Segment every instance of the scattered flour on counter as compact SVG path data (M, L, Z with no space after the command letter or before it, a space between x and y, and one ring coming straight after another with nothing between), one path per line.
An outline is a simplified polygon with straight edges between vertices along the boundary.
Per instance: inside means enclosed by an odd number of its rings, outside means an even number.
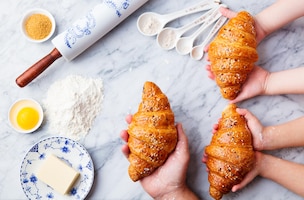
M86 136L92 126L94 120L101 110L103 99L103 83L101 79L84 78L84 77L77 75L70 75L64 79L56 82L50 86L49 90L48 90L46 99L43 101L45 109L45 115L49 125L50 133L70 138L76 140L78 140Z

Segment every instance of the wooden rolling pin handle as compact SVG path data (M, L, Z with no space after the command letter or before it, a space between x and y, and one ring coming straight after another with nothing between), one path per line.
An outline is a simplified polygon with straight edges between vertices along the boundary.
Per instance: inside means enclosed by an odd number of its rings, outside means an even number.
M16 80L17 85L21 87L23 87L25 86L38 76L45 70L56 60L62 56L60 52L55 48L50 52L50 53L40 60L33 65L19 76Z

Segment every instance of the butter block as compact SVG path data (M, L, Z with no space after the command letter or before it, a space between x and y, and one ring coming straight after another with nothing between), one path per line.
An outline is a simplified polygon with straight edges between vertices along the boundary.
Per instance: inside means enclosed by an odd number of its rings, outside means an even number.
M74 169L69 166L53 154L51 154L46 157L46 159L41 165L36 174L37 178L54 189L56 191L64 195L68 193L71 189L75 182L78 178L80 174Z

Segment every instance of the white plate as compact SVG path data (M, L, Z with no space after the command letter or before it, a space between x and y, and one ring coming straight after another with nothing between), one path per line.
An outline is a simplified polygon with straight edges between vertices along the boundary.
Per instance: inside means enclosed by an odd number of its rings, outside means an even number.
M89 192L92 186L94 178L94 168L92 160L88 152L82 145L75 141L67 138L61 137L50 137L40 141L33 146L28 152L25 156L21 166L20 173L20 179L21 185L26 196L30 199L65 199L69 200L74 199L80 200L85 198ZM52 154L56 156L64 161L70 166L76 170L80 172L80 178L76 182L71 190L70 194L64 195L60 194L44 183L38 180L35 174L40 165L44 160L48 154Z

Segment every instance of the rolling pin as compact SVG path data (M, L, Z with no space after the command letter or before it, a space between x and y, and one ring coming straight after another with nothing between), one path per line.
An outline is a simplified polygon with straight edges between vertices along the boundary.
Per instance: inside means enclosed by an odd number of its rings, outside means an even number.
M21 74L16 80L17 86L23 87L27 85L45 70L56 60L61 57L68 61L72 60L84 51L102 37L115 27L126 18L145 3L149 0L104 0L102 3L97 5L83 17L79 19L69 28L54 38L52 42L55 47L52 51Z

